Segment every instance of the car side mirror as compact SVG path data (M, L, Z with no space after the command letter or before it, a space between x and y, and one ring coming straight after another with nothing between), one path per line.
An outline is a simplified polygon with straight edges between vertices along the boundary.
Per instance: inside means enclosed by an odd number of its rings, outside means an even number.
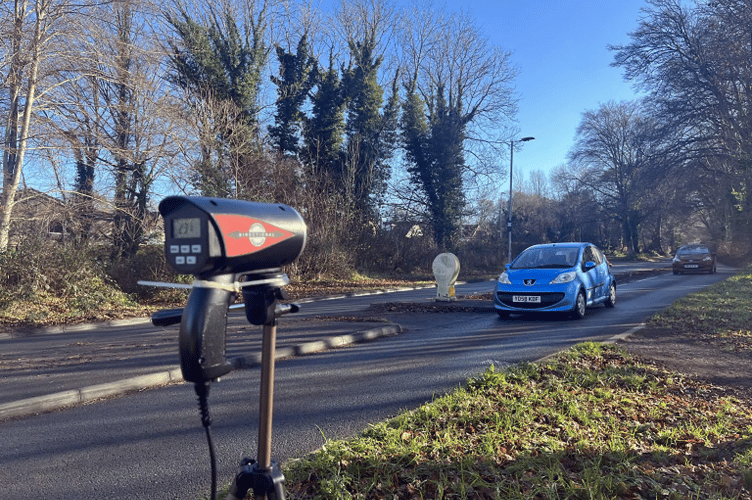
M584 268L587 272L588 271L596 267L596 266L595 262L591 261L587 261L585 264Z

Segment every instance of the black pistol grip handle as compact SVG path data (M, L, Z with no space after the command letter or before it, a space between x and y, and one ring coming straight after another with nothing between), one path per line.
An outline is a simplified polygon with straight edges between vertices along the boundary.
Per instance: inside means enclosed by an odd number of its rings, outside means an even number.
M232 291L220 287L234 282L234 275L217 275L208 279L206 284L217 283L218 287L202 285L193 287L183 312L180 323L179 342L182 375L185 380L196 383L211 381L233 370L233 365L225 358L227 315L227 311L235 295Z

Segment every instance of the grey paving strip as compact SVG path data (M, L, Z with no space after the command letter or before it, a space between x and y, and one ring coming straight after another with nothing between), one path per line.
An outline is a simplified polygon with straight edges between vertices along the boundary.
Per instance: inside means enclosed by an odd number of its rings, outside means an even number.
M184 380L179 366L174 368L153 373L102 384L94 385L11 402L0 405L0 421L7 419L27 416L93 401L101 398L114 396L132 391L142 390ZM349 334L330 337L326 339L303 343L276 350L276 359L281 359L306 355L341 346L374 340L382 337L400 334L404 330L398 325L394 324L369 329ZM236 368L249 369L261 365L261 353L236 358Z

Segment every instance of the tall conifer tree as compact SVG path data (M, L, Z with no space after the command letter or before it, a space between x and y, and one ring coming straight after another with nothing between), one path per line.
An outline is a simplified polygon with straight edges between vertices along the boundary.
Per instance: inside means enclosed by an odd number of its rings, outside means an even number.
M326 72L319 71L316 84L317 88L311 97L312 105L311 116L305 120L304 133L304 146L303 157L311 175L316 178L320 178L328 176L335 182L339 175L344 132L344 118L345 100L338 70L331 61L329 68Z
M275 125L269 126L269 132L276 150L281 153L298 154L300 147L299 142L303 116L302 107L309 95L317 77L317 64L315 59L310 53L306 34L304 34L298 44L296 53L289 53L280 47L276 47L277 55L280 65L280 75L271 77L272 81L277 87L277 100L276 104Z
M389 166L388 161L391 156L391 149L386 141L394 135L396 121L394 117L399 104L397 94L393 94L383 115L384 91L378 81L378 74L383 58L375 56L376 42L372 36L362 42L350 41L349 46L353 64L350 68L343 70L343 84L347 92L348 103L347 124L347 151L342 178L351 184L354 205L364 216L372 216L376 213L378 201L384 194L389 176Z
M427 200L427 214L433 230L436 244L442 249L452 249L452 239L458 231L464 199L462 180L462 173L465 167L463 151L465 120L461 117L457 108L447 101L443 86L438 87L434 100L427 107L415 90L415 86L409 86L402 116L402 140L409 163L408 171L414 184L420 188Z
M228 10L220 15L212 11L208 22L204 24L195 20L183 9L175 15L168 15L167 19L180 39L170 43L172 51L170 62L172 67L171 80L186 92L196 115L202 114L204 120L212 123L201 134L201 157L194 166L196 173L193 183L206 195L251 198L255 187L251 185L258 177L257 172L262 149L258 132L259 97L261 73L266 61L266 45L264 41L264 13L242 33L232 13Z

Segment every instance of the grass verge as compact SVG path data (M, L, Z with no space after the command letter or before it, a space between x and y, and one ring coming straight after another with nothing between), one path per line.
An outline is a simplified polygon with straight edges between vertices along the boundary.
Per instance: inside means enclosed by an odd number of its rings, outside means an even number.
M610 499L750 498L752 487L752 406L728 397L714 389L652 366L640 364L618 347L589 343L577 346L542 364L520 364L502 373L490 368L481 376L469 380L467 386L388 421L370 426L359 438L328 442L321 450L305 458L285 464L286 488L290 499L438 499L461 498L484 499Z
M665 310L655 315L647 324L650 329L664 329L681 332L686 337L696 342L709 343L721 350L733 352L752 352L752 307L750 307L750 298L752 294L752 266L743 271L700 292L684 297Z

